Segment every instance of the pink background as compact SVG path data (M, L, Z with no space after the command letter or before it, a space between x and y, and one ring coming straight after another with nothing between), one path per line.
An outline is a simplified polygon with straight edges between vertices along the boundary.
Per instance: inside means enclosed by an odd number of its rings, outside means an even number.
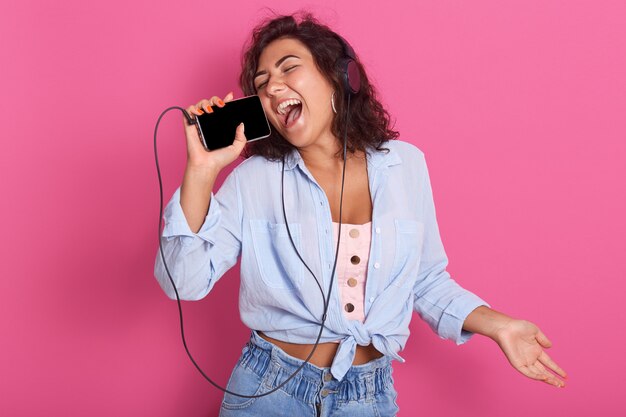
M494 309L535 322L555 344L548 352L570 375L568 386L561 390L527 379L513 370L494 342L479 335L461 348L437 338L416 315L403 364L394 363L401 416L526 416L530 415L621 416L626 412L623 381L626 368L624 320L626 205L626 8L623 1L494 1L310 2L272 1L273 9L287 13L306 6L348 39L360 55L404 138L424 150L430 167L442 236L450 259L449 271L461 284L489 301ZM0 416L216 416L222 394L203 380L186 358L180 341L176 306L161 291L151 273L157 246L158 191L152 151L152 135L157 116L169 105L187 106L213 94L222 96L236 87L241 47L252 26L268 13L262 1L186 2L142 1L90 2L72 0L63 2L4 1L0 7L1 96L0 213L2 224L0 300ZM204 369L224 385L248 335L237 315L237 272L232 270L205 301L184 304L189 345ZM180 114L168 114L159 136L167 199L181 179L185 153Z

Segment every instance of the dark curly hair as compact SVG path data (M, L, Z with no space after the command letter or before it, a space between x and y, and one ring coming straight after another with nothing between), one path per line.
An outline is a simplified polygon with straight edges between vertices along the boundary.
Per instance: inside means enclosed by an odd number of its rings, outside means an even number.
M318 68L338 93L337 98L345 97L344 86L340 79L337 63L344 55L344 49L336 33L326 26L318 22L310 13L303 12L292 15L279 16L263 21L253 30L251 39L242 56L242 71L240 75L240 85L245 95L257 94L254 82L254 76L257 70L260 56L265 47L275 40L282 38L291 38L302 42L310 51ZM343 100L336 100L337 113L332 123L332 134L341 139L347 128L347 147L349 152L364 151L368 147L380 150L387 150L381 144L387 140L396 139L400 134L390 127L390 118L388 113L378 100L376 91L369 81L362 64L356 56L357 65L361 76L361 87L359 92L351 98L349 119L346 124L347 103ZM279 160L295 148L273 128L271 136L266 139L250 143L246 148L244 156L260 155L271 160Z

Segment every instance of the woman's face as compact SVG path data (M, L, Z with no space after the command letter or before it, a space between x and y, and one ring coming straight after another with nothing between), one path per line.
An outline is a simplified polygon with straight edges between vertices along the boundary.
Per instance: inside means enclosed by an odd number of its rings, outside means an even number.
M317 68L312 55L306 46L299 41L291 38L281 38L267 45L260 56L254 84L269 120L275 129L295 147L302 148L328 140L337 141L330 131L334 114L331 107L332 85Z

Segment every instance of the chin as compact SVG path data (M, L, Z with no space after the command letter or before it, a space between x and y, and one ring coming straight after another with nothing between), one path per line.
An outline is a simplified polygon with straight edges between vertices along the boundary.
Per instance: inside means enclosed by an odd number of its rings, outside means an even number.
M287 142L288 142L293 146L298 149L300 149L309 145L306 141L302 140L300 140L283 136Z

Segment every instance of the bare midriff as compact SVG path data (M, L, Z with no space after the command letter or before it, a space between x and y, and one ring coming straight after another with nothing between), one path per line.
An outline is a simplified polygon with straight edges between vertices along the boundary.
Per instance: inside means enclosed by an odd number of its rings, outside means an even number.
M259 336L283 350L287 354L301 360L306 360L315 344L298 344L281 341L270 337L259 331ZM339 345L338 343L328 342L330 343L319 343L314 353L309 362L319 367L330 367L332 363ZM365 346L357 345L356 352L352 365L361 365L383 356L372 344Z

